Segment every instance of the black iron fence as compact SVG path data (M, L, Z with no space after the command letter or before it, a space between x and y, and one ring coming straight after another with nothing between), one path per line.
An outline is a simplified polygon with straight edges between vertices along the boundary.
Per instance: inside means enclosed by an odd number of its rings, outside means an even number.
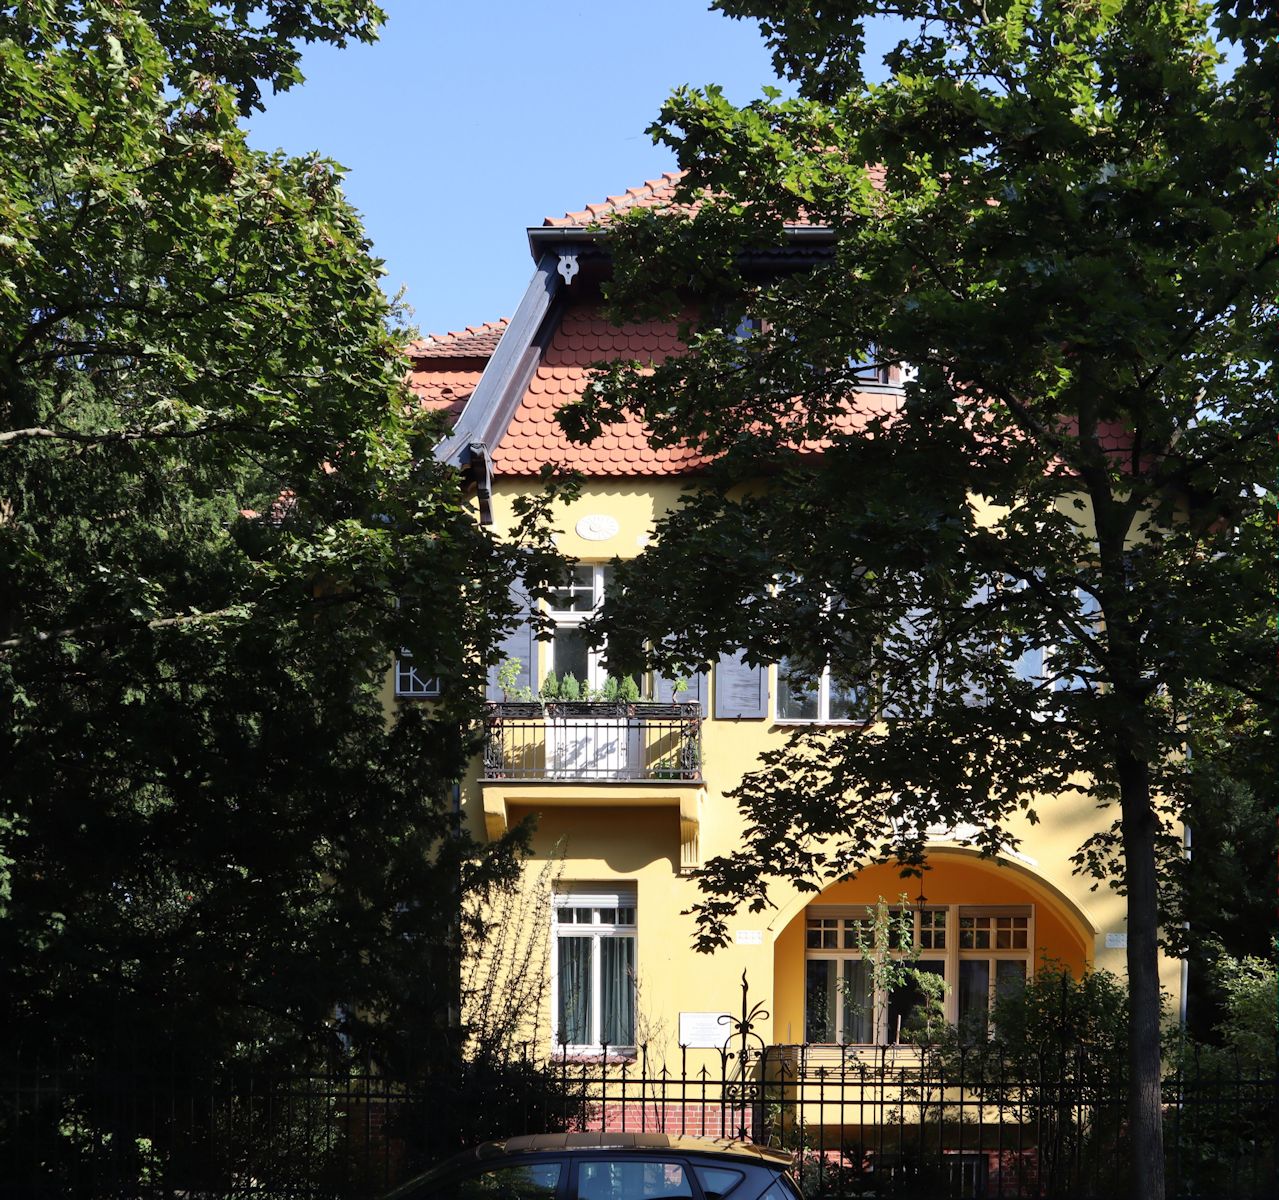
M484 757L484 778L517 781L559 780L593 782L673 781L694 782L701 780L701 716L699 704L644 702L562 702L505 702L489 704Z
M33 1058L6 1063L0 1083L0 1197L254 1198L258 1200L354 1200L374 1196L467 1145L483 1139L567 1129L650 1132L747 1139L790 1150L808 1197L1051 1197L1108 1200L1129 1195L1123 1054L1078 1046L1016 1062L984 1047L944 1054L927 1049L775 1046L682 1052L676 1061L656 1060L646 1052L606 1062L569 1059L490 1066L466 1063L448 1076L403 1083L348 1065L310 1073L231 1072L194 1081L152 1068L63 1070ZM1254 1200L1279 1195L1275 1145L1279 1079L1216 1064L1170 1073L1164 1091L1170 1197Z
M0 1198L7 1200L104 1200L123 1196L144 1200L361 1200L377 1196L473 1143L527 1131L546 1132L582 1126L587 1117L573 1080L531 1060L504 1064L460 1063L454 1071L412 1081L392 1080L367 1063L337 1062L311 1071L281 1071L253 1065L195 1076L152 1061L67 1066L55 1058L20 1055L0 1063Z

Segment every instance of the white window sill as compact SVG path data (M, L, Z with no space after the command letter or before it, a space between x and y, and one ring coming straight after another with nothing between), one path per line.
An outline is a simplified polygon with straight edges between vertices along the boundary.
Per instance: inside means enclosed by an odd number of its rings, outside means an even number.
M871 718L841 719L796 718L776 717L773 723L783 726L824 726L863 727L873 725L876 721Z
M606 1056L600 1046L571 1046L555 1045L553 1049L553 1062L565 1062L576 1065L591 1064L599 1065L633 1063L638 1059L638 1053L636 1047L609 1047Z

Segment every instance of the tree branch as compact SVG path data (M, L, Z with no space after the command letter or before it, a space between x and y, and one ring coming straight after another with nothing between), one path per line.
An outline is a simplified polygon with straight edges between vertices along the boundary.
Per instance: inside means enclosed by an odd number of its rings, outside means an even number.
M41 644L58 638L109 633L115 631L133 632L140 629L155 630L182 626L230 616L246 605L230 605L220 609L155 619L135 625L115 624L83 625L19 634L0 642L0 652ZM306 597L309 604L327 608L353 603L372 597L383 597L387 595L385 588L363 587L340 592L322 592Z
M104 625L79 626L21 634L0 642L0 651L21 648L28 645L39 644L63 637L106 632L120 626ZM229 615L237 609L233 606L217 610L156 619L146 623L144 627L151 630L179 626L218 618Z
M193 438L215 433L262 431L260 427L245 423L223 422L190 429L181 429L160 425L148 429L90 432L43 427L38 426L0 432L0 446L17 442L43 439L69 441L81 444L98 444L155 440Z

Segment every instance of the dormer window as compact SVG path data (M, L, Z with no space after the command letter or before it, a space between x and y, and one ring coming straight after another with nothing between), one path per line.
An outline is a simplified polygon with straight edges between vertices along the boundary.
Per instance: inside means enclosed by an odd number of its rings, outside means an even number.
M892 365L880 359L879 347L874 343L870 343L862 356L850 356L849 366L858 380L878 386L890 386L892 382Z

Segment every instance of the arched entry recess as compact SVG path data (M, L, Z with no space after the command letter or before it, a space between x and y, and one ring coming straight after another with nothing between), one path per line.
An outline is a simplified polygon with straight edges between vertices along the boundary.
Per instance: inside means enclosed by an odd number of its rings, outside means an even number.
M920 962L945 977L949 988L948 1011L952 1019L958 1018L961 1001L972 1011L974 987L987 978L992 999L1005 972L1017 973L1017 960L1031 973L1045 960L1060 962L1078 976L1092 963L1097 926L1082 906L1026 864L1005 856L995 861L963 847L930 847L923 882L927 911L916 919L928 925ZM881 897L895 908L904 892L912 909L917 908L920 880L901 878L897 866L882 864L866 867L852 878L830 885L818 895L797 895L780 909L770 924L774 937L773 1039L778 1042L828 1041L869 1042L894 1039L882 1013L874 1027L848 1018L813 1021L814 993L822 975L859 970L844 963L852 923ZM847 979L839 985L840 995L847 993Z

